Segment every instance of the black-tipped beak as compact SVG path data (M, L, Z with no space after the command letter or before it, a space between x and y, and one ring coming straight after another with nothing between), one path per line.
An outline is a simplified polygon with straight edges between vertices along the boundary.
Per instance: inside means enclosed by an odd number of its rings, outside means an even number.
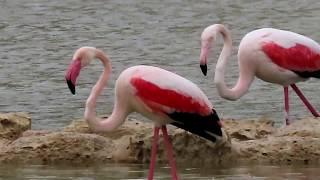
M207 64L200 64L200 67L202 72L206 77L207 73Z
M70 90L73 95L75 94L75 86L72 82L71 80L66 79L68 86Z

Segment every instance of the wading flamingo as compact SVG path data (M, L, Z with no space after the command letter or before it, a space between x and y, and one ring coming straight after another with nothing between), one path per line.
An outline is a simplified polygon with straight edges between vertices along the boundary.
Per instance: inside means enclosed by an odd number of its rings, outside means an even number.
M220 121L216 112L206 96L194 83L178 75L160 68L149 66L133 66L123 71L119 76L115 85L115 105L112 113L107 119L102 119L96 116L96 102L98 97L107 83L111 69L111 62L105 53L98 49L91 47L82 47L75 52L73 59L66 73L65 78L71 93L75 95L75 89L76 81L81 69L89 64L95 58L99 59L105 68L99 79L93 88L86 102L84 117L92 130L96 132L106 132L114 130L123 123L128 115L132 112L137 112L154 121L155 126L148 179L153 179L159 135L159 131L161 128L165 142L168 158L171 169L172 179L178 179L172 146L167 133L166 124L171 124L214 142L218 139L222 137L222 133Z
M232 52L232 41L230 33L227 28L220 24L214 24L204 29L201 36L201 43L200 66L205 76L207 72L207 61L212 43L216 41L218 34L222 35L224 42L223 48L216 65L214 81L220 96L229 100L236 100L243 96L248 90L255 76L267 82L278 84L284 86L284 95L285 117L286 125L290 124L289 109L289 98L288 87L290 85L306 106L315 117L319 117L318 113L308 101L295 84L301 81L305 81L312 77L316 78L320 78L320 45L312 39L293 32L270 28L264 28L252 31L244 36L240 43L238 53L239 75L238 81L232 89L228 88L225 83L224 76L227 61Z

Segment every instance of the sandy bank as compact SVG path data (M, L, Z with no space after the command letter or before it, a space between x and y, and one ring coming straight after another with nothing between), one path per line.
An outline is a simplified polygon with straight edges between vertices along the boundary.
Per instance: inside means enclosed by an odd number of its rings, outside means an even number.
M82 163L89 164L111 162L142 163L149 162L153 129L152 123L138 121L133 119L129 119L119 128L112 132L100 134L95 134L90 131L86 123L82 120L75 120L68 126L59 131L53 132L46 130L35 131L30 129L31 125L31 119L27 113L8 113L0 115L0 163L20 163L37 164ZM320 119L308 118L293 122L289 127L281 128L277 128L273 126L273 121L267 119L245 120L224 120L225 127L224 130L227 135L218 143L213 143L179 129L169 126L169 133L171 137L175 152L177 163L221 165L225 165L245 163L282 164L318 164L320 161ZM160 144L158 162L166 163L166 155L161 141Z

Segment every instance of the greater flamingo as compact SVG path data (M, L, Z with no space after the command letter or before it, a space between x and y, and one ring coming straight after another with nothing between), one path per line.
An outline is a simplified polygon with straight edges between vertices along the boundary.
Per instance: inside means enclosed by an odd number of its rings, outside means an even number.
M158 142L160 128L161 128L166 146L169 163L171 167L171 174L173 179L178 179L172 146L167 133L166 124L171 124L178 127L198 135L213 142L222 137L221 123L216 112L206 96L194 83L178 75L160 68L149 66L133 66L123 71L119 76L115 85L115 104L111 115L107 119L102 119L96 116L96 102L98 97L107 83L111 69L111 64L109 59L106 54L97 48L89 47L82 47L75 52L73 59L66 73L65 78L71 93L75 95L75 89L76 81L81 69L87 65L95 58L99 59L104 66L104 70L99 79L93 88L86 102L84 117L92 130L96 132L112 131L122 124L131 112L137 112L154 121L154 133L149 173L148 178L149 180L153 178Z
M201 36L201 43L200 66L205 76L207 72L207 61L212 43L216 40L218 35L221 34L224 41L224 45L216 65L214 81L216 85L219 95L224 98L230 100L236 100L243 96L248 90L255 76L267 82L278 84L284 86L284 95L285 117L286 125L290 124L289 109L289 98L288 87L290 85L306 106L315 117L319 117L318 113L308 101L299 89L294 83L305 81L312 77L316 78L320 78L320 45L312 39L293 32L270 28L264 28L252 31L244 36L240 43L238 53L239 75L238 81L232 89L228 88L225 83L224 76L227 61L232 52L232 41L230 33L226 27L221 24L214 24L204 29Z

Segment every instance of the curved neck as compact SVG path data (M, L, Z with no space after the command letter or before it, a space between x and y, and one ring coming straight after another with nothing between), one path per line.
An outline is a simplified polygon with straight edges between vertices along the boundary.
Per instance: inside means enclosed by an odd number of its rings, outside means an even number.
M224 44L223 48L216 65L214 82L215 82L219 95L224 98L230 100L236 100L243 96L248 90L253 80L253 75L242 67L240 63L239 64L239 76L238 80L236 84L232 89L228 88L226 84L224 79L226 66L228 59L231 55L232 51L232 42L230 32L222 25L217 25L214 34L221 34L223 38L224 42Z
M96 102L98 97L102 92L104 88L107 84L111 70L111 64L109 59L101 50L97 49L96 48L96 53L95 57L99 59L102 63L104 67L103 73L100 75L99 79L96 83L92 89L90 94L86 102L86 106L84 116L91 130L95 131L96 132L102 132L111 131L121 125L124 121L127 115L120 107L119 109L119 103L118 105L116 97L115 99L115 105L112 114L108 118L104 119L102 119L96 116Z

